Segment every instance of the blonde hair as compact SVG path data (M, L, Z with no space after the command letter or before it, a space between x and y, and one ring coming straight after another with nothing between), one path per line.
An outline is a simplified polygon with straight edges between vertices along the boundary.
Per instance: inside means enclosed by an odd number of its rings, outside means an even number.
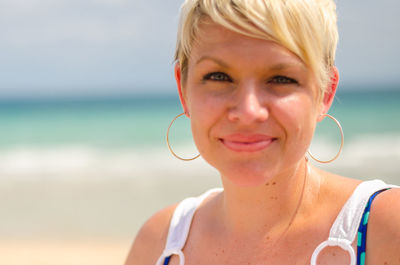
M180 65L184 81L186 75L190 53L197 36L200 24L207 18L231 30L247 36L274 41L297 55L314 73L319 83L321 95L325 92L325 88L329 85L331 69L334 65L335 54L338 38L336 10L336 6L333 0L185 0L181 8L180 22L178 28L177 45L175 55L175 59Z

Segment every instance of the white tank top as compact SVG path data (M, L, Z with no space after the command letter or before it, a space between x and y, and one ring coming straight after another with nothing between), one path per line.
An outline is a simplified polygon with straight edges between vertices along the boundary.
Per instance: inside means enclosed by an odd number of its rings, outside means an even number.
M356 256L351 244L355 239L360 221L365 208L371 195L380 190L398 187L394 185L389 185L380 180L372 180L360 183L356 188L351 196L341 210L331 228L328 239L321 243L314 251L311 260L311 265L315 265L319 254L321 250L328 246L338 246L349 252L351 259L351 265L356 265ZM164 259L172 255L178 255L180 260L179 265L185 265L185 259L182 250L186 242L194 214L199 205L212 193L224 191L222 188L212 189L197 197L188 198L179 203L175 210L171 220L165 248L157 262L156 265L163 265Z

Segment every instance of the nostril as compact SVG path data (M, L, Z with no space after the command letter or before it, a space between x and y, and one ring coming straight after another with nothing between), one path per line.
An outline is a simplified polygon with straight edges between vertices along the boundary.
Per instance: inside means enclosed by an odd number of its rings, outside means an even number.
M260 122L265 121L267 120L269 116L269 112L267 108L267 107L260 106L256 106L252 105L254 106L245 107L239 108L241 107L232 108L229 110L228 115L228 119L231 121L240 121L246 123L254 122L255 121Z

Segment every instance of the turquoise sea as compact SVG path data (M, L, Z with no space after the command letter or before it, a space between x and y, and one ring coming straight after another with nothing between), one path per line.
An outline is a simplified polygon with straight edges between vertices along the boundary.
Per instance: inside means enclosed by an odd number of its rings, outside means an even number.
M148 217L161 208L219 185L218 173L204 162L201 158L190 162L179 161L170 154L165 143L166 130L173 117L181 112L177 95L161 96L129 96L128 97L10 100L0 102L0 208L3 212L0 224L0 237L4 240L25 240L29 238L40 241L45 238L59 240L72 239L109 240L113 238L124 240L127 251L134 234ZM400 184L400 123L398 117L400 113L400 91L343 92L339 94L330 113L342 123L345 135L345 145L340 158L329 165L315 165L346 176L364 179L380 178L390 183ZM340 139L338 131L333 122L327 119L319 124L311 148L312 154L326 160L337 152ZM171 141L176 152L185 157L195 156L197 152L191 138L188 118L179 118L171 130Z
M114 177L135 175L135 171L147 171L146 167L151 167L153 158L157 157L160 168L172 158L168 152L165 141L166 128L173 117L181 112L178 97L174 95L143 95L118 97L4 100L0 102L0 119L1 123L0 138L0 178L32 178L45 176L49 178L67 177L84 178L88 175L103 176L105 171ZM349 170L357 176L369 171L373 162L376 172L400 173L398 166L400 159L400 90L376 91L352 91L339 93L330 112L341 122L345 133L345 146L343 154L335 166L340 173ZM328 158L336 152L340 140L339 133L333 122L327 119L318 127L311 149L313 153L319 154L323 158ZM191 139L188 119L179 118L171 131L171 141L178 152L184 156L196 155L196 151Z

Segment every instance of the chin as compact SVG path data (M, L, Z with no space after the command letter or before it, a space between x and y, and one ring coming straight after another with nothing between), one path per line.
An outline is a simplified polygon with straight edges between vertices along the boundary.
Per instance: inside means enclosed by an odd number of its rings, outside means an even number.
M226 179L233 184L237 186L244 187L255 187L259 186L264 185L271 180L273 174L267 173L265 173L269 171L257 171L253 169L249 170L248 170L241 168L240 170L236 170L233 172L221 172L221 176Z

